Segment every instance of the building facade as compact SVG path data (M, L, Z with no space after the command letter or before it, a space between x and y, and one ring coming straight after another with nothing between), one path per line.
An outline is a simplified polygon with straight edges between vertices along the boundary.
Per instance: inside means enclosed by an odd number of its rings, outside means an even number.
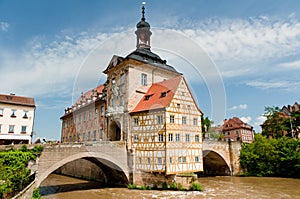
M246 143L250 143L254 141L254 134L253 127L250 125L244 122L237 117L234 117L227 120L226 118L224 121L224 123L222 127L222 132L221 136L223 141L240 141Z
M35 110L35 103L33 98L27 97L17 96L13 94L8 95L0 94L0 144L30 144L32 136L33 130Z
M183 75L156 54L151 51L150 40L151 33L150 29L150 25L145 19L143 6L143 9L141 21L137 24L135 33L137 37L137 41L136 50L125 57L114 55L106 68L103 72L107 75L107 79L104 84L82 95L76 103L71 107L66 109L64 116L61 117L62 121L62 142L87 141L97 140L112 141L125 141L127 149L134 156L133 161L134 169L142 172L155 173L162 173L168 175L182 173L203 171L201 118L202 114ZM97 132L91 137L85 134L90 132ZM87 118L83 115L90 114L93 116ZM95 95L89 95L96 90Z

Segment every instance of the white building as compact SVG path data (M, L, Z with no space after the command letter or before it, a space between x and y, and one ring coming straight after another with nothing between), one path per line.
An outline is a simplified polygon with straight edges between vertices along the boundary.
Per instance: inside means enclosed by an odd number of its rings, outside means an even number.
M31 143L31 138L33 130L34 119L35 109L35 103L33 98L27 97L17 96L13 94L8 95L0 94L0 145L7 144L27 144Z

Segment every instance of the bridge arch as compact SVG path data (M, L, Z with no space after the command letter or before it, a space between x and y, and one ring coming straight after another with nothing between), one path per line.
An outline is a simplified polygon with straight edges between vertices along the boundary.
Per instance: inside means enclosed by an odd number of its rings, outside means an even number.
M129 181L129 174L128 169L127 167L123 165L116 159L115 158L104 153L96 152L83 152L75 154L74 154L60 160L52 165L44 171L41 172L39 171L36 183L36 186L39 187L42 182L52 173L59 168L66 164L75 160L82 159L87 159L94 163L100 163L120 172L123 173L123 177L124 177L126 182L128 183Z
M204 174L207 175L231 175L232 171L231 170L230 162L229 162L228 158L225 158L222 153L217 152L219 151L211 150L203 150L203 160Z

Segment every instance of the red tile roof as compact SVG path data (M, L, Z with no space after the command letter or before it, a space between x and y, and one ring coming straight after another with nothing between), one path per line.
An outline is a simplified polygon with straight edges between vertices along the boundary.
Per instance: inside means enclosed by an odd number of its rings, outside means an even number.
M183 78L183 76L177 76L177 77L160 82L152 84L152 85L144 96L137 105L131 112L132 113L137 112L146 111L163 108L167 107L170 103L172 99L179 84Z
M94 91L94 96L92 97L97 97L97 93L103 94L102 93L104 87L103 83L102 85L100 85L97 87L88 91L80 96L74 104L75 107L77 103L78 104L82 104L80 103L82 99L84 102L86 98L92 99L91 98L93 94Z
M28 97L18 96L10 94L11 95L1 94L0 95L0 103L13 104L17 105L21 105L35 107L35 103L34 98Z
M223 128L222 126L223 131L234 129L238 129L242 128L247 129L252 129L253 127L244 122L237 117L234 117L224 121Z

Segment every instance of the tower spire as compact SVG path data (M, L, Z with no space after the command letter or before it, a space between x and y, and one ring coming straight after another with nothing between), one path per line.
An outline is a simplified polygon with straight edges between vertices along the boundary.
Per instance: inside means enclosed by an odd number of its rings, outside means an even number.
M137 49L145 49L150 50L150 37L152 33L150 30L150 25L145 19L145 6L143 6L147 3L143 2L142 5L142 16L141 21L139 21L137 25L136 24L137 29L135 32L135 33L137 36Z
M143 2L142 5L143 5L142 8L142 16L141 20L144 21L145 21L145 15L144 17L145 11L145 6L144 8L145 2Z

